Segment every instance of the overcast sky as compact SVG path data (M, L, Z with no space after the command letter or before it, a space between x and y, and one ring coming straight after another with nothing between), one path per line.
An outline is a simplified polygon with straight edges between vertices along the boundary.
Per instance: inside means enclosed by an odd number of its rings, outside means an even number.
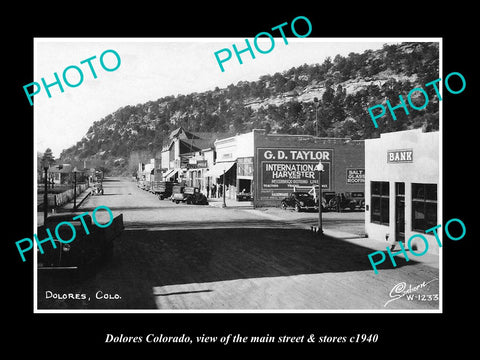
M87 38L35 39L34 80L40 84L43 77L48 85L55 81L54 72L62 79L63 70L70 65L76 65L83 71L84 80L78 87L68 87L62 81L64 93L55 85L50 87L51 99L47 95L44 88L34 98L36 150L42 152L49 147L57 159L62 150L73 145L83 137L94 122L126 105L135 105L167 96L212 90L216 87L222 88L240 81L255 81L262 75L275 73L305 64L322 63L328 55L333 59L337 53L345 56L352 52L361 53L368 49L380 49L385 43L400 42L395 39L360 39L288 38L288 46L281 37L276 39L274 49L269 54L260 54L254 49L256 58L252 59L248 51L242 54L243 64L239 64L234 54L230 60L224 63L225 71L221 72L214 55L215 51L225 48L232 50L232 44L236 44L239 50L245 48L245 38L165 39L107 39ZM121 64L117 70L110 72L104 71L99 62L100 54L109 49L115 50L121 58ZM112 68L117 64L113 53L107 53L104 58L106 66ZM75 69L69 69L67 78L71 83L79 82ZM98 76L94 79L88 64L80 61L96 56L91 62ZM263 49L268 49L271 41L266 38L267 43L258 44ZM30 104L25 96L26 106Z

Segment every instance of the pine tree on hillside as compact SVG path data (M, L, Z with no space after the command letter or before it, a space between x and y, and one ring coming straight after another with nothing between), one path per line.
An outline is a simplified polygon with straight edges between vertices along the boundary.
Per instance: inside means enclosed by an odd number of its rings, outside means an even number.
M38 165L41 165L43 167L49 167L55 163L55 161L52 150L49 148L47 148L44 153L41 159L41 164Z

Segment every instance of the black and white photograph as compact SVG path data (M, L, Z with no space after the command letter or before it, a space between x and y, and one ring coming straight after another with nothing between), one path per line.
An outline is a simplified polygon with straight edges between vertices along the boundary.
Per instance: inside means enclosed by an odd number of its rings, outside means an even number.
M465 326L474 313L476 283L474 265L476 190L476 87L474 27L466 15L474 10L456 4L428 6L401 4L394 10L367 4L282 4L266 10L241 4L171 6L136 4L111 6L105 14L99 4L76 11L29 11L12 15L24 32L5 30L6 90L4 133L4 217L6 266L4 291L5 311L10 313L6 342L17 350L29 343L38 350L37 358L57 356L126 356L131 349L137 357L232 354L286 353L341 357L345 354L434 355L446 345L466 349L473 344L474 333Z
M441 217L441 162L440 71L441 39L334 39L263 37L249 39L38 39L35 43L35 78L42 78L30 88L35 107L36 145L37 239L49 239L48 228L54 241L44 241L36 252L36 303L38 311L142 310L161 311L442 311L442 228L436 228ZM452 91L461 91L462 74L451 74ZM462 230L459 223L451 225L452 236L461 236Z

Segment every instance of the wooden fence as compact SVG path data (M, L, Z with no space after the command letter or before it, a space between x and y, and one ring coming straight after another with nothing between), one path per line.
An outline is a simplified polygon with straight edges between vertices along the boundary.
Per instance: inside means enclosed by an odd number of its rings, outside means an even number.
M48 194L48 206L49 208L61 206L73 199L74 195L74 190L73 188L58 194ZM88 184L87 183L83 184L76 185L76 191L77 197L84 191L88 188ZM37 206L42 206L44 201L44 194L38 194L37 202Z

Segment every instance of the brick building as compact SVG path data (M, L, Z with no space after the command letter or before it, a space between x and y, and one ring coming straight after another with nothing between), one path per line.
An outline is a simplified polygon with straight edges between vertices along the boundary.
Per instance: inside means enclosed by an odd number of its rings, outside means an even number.
M317 165L321 162L324 169L322 173L322 191L331 194L358 192L364 193L365 160L364 147L364 140L354 140L347 138L320 138L308 135L267 134L262 130L253 130L254 155L253 167L254 171L254 206L278 206L281 200L296 188L310 189L318 184L318 176Z

